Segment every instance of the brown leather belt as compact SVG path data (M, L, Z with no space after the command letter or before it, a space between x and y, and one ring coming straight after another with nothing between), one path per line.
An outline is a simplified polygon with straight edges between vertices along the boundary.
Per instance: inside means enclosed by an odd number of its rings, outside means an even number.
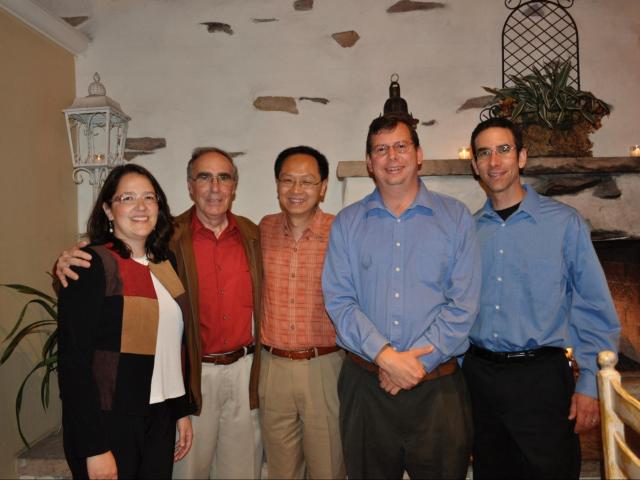
M458 367L457 359L452 358L447 361L439 365L433 370L430 372L426 373L420 381L421 382L433 380L442 377L450 375L456 371ZM351 352L347 352L347 356L357 364L368 371L377 375L379 372L379 367L375 364L367 361L361 357Z
M255 345L250 345L239 348L235 351L217 354L208 354L202 356L202 363L209 363L219 365L228 365L234 363L244 356L251 354L255 352Z
M304 349L290 350L279 349L271 346L263 345L266 350L273 355L286 358L293 360L308 360L317 357L335 352L340 350L340 347L336 346L326 347L312 347Z

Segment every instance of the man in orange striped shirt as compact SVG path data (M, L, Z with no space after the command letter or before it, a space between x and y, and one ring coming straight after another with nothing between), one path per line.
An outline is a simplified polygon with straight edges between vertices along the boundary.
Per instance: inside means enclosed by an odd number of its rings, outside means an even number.
M264 264L262 340L264 350L261 362L259 392L263 440L267 458L269 478L305 478L305 464L308 478L345 478L345 472L338 424L339 404L337 393L337 381L345 353L337 347L335 330L325 310L321 284L322 269L330 230L334 216L323 212L319 207L327 188L329 167L326 157L312 147L300 146L285 149L274 162L278 196L282 212L264 217L260 223L261 244Z

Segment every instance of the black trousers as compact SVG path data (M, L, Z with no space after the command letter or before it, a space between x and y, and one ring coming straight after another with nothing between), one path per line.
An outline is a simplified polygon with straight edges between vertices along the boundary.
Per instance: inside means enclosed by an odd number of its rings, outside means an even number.
M443 479L465 478L469 463L472 435L472 424L468 394L462 373L458 370L451 375L422 383L410 390L402 390L394 397L380 388L377 375L366 370L347 357L342 368L338 382L338 391L340 399L340 427L347 474L350 479L401 479L405 469L411 478L426 479L432 478Z
M118 471L118 479L170 479L172 475L174 450L175 446L176 422L166 402L150 405L150 412L148 416L134 416L111 412L103 412L104 423L111 450L115 458ZM74 479L88 479L86 458L72 458L66 457Z
M474 480L526 478L536 479L549 478L578 479L580 471L580 449L578 436L573 432L574 422L568 420L571 398L574 392L574 380L572 370L563 352L559 350L535 359L517 362L499 363L467 353L463 365L463 370L471 396L474 425L473 471Z

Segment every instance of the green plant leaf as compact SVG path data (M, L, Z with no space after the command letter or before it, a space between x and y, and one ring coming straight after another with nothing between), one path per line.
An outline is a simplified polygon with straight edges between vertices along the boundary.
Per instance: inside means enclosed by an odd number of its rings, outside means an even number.
M514 120L518 118L522 112L525 106L525 103L518 103L514 109L512 113L512 119Z
M53 319L57 319L57 313L55 309L51 305L40 299L36 298L30 300L24 305L14 326L7 336L5 337L4 341L6 341L16 333L22 322L30 305L36 304L41 306L51 317Z
M42 356L45 360L49 357L55 354L54 350L57 348L57 343L59 331L57 327L55 330L51 332L51 333L46 340L43 345L42 352Z
M53 297L35 288L20 284L0 284L0 285L17 291L17 292L29 295L34 295L42 298L51 304L56 305L58 301Z
M55 320L46 319L48 320L41 320L33 322L18 332L11 340L5 349L0 360L0 365L4 364L12 354L15 349L24 338L28 335L36 333L49 333L49 331L42 328L48 326L58 324Z
M581 109L582 110L579 110L581 114L587 121L593 125L595 125L596 121L594 116L590 113L586 111Z
M39 369L44 367L44 362L38 362L26 376L20 386L16 397L15 406L16 418L18 430L20 436L23 442L27 448L30 448L30 445L25 436L22 429L20 417L20 411L21 411L23 395L26 384L30 377Z

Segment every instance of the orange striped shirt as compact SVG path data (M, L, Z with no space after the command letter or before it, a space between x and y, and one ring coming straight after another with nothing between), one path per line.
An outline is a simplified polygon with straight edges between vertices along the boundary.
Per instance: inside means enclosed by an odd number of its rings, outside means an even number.
M322 291L321 280L325 253L334 216L323 212L318 208L310 225L299 240L295 241L288 227L283 213L265 216L260 223L261 244L264 269L263 296L263 316L261 330L263 344L283 349L292 350L313 347L335 346L336 342L335 330L325 310Z

